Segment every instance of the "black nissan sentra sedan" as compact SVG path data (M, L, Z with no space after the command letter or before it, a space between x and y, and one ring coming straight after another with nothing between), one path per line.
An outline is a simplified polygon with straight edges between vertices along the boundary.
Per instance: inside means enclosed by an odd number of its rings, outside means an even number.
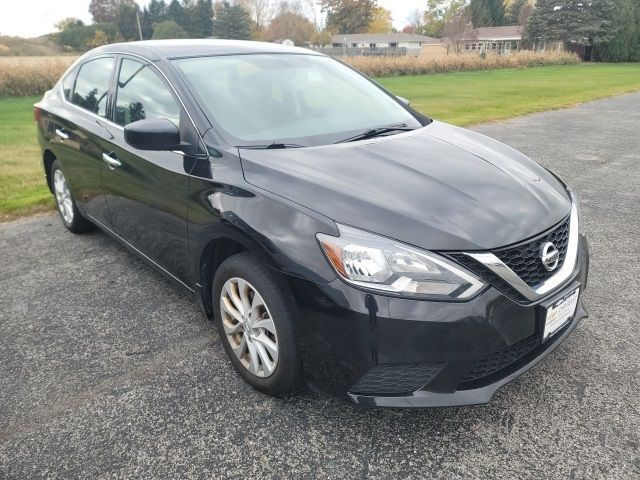
M487 137L427 118L368 78L337 61L309 50L264 43L210 40L137 42L100 47L82 56L34 108L44 169L64 226L76 234L97 226L196 295L205 314L215 320L225 349L237 372L257 390L275 395L292 391L304 380L324 392L364 406L421 407L487 403L496 390L526 371L558 346L586 314L581 301L588 271L588 251L575 194L558 177L517 151Z

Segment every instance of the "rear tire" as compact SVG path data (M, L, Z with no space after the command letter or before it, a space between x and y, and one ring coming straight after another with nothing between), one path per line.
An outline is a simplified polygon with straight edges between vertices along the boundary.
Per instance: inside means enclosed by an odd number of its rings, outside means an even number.
M278 274L267 267L255 256L246 251L232 256L223 262L215 273L212 290L216 325L226 351L236 370L244 380L256 389L268 395L279 395L291 392L299 386L301 375L301 363L296 341L293 299L283 279Z
M63 171L60 161L56 159L53 163L51 169L51 184L58 211L65 227L70 231L77 234L81 233L94 229L94 225L81 214L73 198L69 189L66 177Z

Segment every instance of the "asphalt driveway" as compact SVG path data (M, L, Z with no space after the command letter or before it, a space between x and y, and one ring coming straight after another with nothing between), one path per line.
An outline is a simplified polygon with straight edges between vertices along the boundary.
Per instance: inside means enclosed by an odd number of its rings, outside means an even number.
M489 406L453 409L402 411L357 409L309 391L284 399L266 398L243 383L227 361L218 335L191 298L102 233L76 236L65 231L55 214L0 225L0 479L129 477L196 478L640 478L640 245L640 94L635 94L476 128L523 151L569 181L580 196L592 253L591 276L586 302L591 316L544 362L498 392Z

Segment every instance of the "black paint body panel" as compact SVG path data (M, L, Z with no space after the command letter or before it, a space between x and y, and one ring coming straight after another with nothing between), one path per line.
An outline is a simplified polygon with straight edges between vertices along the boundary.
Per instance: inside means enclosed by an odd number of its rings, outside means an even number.
M301 150L242 150L243 169L248 182L310 207L340 223L370 231L430 250L486 250L519 242L550 228L568 215L572 204L565 190L550 173L520 153L486 137L437 122L417 131L355 143L308 148Z

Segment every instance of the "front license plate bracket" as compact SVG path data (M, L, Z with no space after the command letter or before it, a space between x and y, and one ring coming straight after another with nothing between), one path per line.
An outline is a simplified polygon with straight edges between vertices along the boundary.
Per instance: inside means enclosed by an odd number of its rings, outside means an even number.
M543 342L547 340L559 331L572 319L575 314L579 298L580 290L580 285L574 285L572 289L567 293L553 299L544 306L543 317Z

